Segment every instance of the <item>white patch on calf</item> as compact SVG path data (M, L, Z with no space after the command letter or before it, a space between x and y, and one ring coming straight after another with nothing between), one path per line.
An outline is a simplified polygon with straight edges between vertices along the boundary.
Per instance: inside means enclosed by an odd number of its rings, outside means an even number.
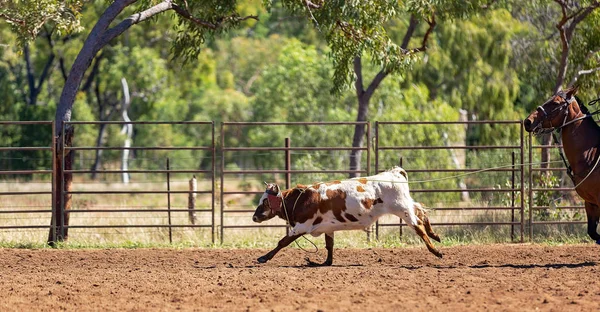
M324 233L332 233L339 230L348 230L363 229L370 226L381 216L389 213L399 216L409 225L416 225L418 221L414 209L415 202L410 195L406 172L401 167L395 167L390 170L373 176L341 181L333 184L319 184L318 188L308 187L318 192L322 201L331 200L327 195L327 191L341 192L345 193L345 208L342 212L342 216L347 222L342 222L336 218L332 211L327 211L324 215L319 211L304 223L296 223L289 235L308 234L318 236ZM353 216L357 221L353 222L349 220L346 214ZM314 221L319 217L323 218L320 223L313 225ZM369 202L371 207L365 207L365 202Z

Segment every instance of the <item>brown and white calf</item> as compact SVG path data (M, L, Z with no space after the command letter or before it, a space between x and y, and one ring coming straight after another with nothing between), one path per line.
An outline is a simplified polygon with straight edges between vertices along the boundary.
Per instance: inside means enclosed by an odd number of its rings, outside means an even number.
M309 261L309 265L331 265L333 258L334 232L342 230L355 230L368 228L380 217L385 214L393 214L399 216L422 238L430 252L441 258L442 254L432 244L429 237L439 242L440 238L432 229L429 221L421 204L414 201L410 195L406 172L401 167L395 167L390 170L371 176L327 183L316 183L310 186L299 185L295 188L287 190L281 192L277 185L268 183L265 191L253 216L253 221L259 223L277 216L287 221L292 228L288 235L282 238L274 249L258 259L259 263L264 263L273 258L278 251L285 247L304 234L310 234L316 237L324 233L327 252L327 258L324 263L318 264Z

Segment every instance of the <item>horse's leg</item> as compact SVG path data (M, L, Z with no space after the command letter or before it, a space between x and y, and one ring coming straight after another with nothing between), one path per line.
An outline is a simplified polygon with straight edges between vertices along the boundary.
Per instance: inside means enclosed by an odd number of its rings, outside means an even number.
M289 236L287 235L280 240L276 248L275 248L263 256L260 257L256 260L260 263L265 263L270 260L283 248L287 246L299 237L303 235L301 234L297 234L299 235L295 235Z
M600 244L600 234L597 233L597 229L598 223L600 219L600 208L598 205L585 201L585 207L587 218L587 225L588 227L587 232L589 236L599 244Z

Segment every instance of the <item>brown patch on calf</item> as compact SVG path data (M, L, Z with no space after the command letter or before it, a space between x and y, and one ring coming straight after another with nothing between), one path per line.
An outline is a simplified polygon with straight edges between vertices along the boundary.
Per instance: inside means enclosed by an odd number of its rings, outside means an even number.
M379 198L375 199L375 200L366 198L368 199L364 199L363 198L362 203L366 210L373 208L371 207L379 203L383 203L383 201Z
M408 179L407 174L403 169L400 173L407 179Z
M311 189L307 189L303 187L287 190L282 193L285 203L285 207L287 211L287 215L283 210L277 214L279 217L285 220L289 216L291 220L289 220L291 225L293 226L297 223L303 223L313 218L319 209L319 206L321 202L321 198L319 193Z
M322 183L315 183L311 186L315 189L319 189Z
M359 178L358 181L362 184L367 184L367 180L368 182L367 178Z
M351 222L357 222L359 221L354 215L347 213L346 214L345 212L344 217Z
M339 184L342 182L339 180L334 180L334 181L330 183L332 184Z
M313 225L315 225L320 224L323 220L324 219L320 216L318 217L313 221Z
M345 202L346 196L346 192L339 190L326 190L327 200L322 200L319 206L319 210L323 215L328 211L332 211L332 212L336 219L340 222L347 222L342 216L342 212L346 210Z
M365 192L365 189L360 185L357 186L357 191L360 192Z

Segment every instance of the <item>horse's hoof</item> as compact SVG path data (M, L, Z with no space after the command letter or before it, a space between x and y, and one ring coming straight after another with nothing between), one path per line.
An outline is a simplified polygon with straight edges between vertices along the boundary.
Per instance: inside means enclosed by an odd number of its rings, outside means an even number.
M266 263L268 261L266 257L262 256L260 257L256 260L260 263Z

